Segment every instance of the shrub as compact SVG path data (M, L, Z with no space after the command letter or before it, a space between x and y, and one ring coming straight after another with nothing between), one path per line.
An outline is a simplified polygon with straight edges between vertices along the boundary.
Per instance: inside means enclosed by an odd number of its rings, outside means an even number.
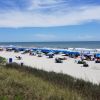
M5 64L6 63L6 59L4 57L0 57L0 64Z

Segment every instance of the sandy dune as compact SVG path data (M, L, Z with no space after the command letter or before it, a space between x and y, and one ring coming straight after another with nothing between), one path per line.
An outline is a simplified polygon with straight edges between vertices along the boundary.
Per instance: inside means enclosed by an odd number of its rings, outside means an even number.
M89 67L85 68L86 67L82 67L82 65L75 63L75 59L71 58L69 58L62 63L55 63L55 59L54 61L55 58L52 58L50 59L44 55L43 57L31 56L29 54L25 54L10 52L2 51L1 53L0 51L0 56L7 58L7 59L12 58L13 58L13 62L21 63L22 62L26 65L28 65L36 68L45 70L46 71L53 71L58 73L62 73L70 75L74 77L84 79L84 80L99 84L100 82L100 64L96 64L94 61L90 61L86 62L89 64ZM22 60L17 60L15 56L21 56L22 58Z

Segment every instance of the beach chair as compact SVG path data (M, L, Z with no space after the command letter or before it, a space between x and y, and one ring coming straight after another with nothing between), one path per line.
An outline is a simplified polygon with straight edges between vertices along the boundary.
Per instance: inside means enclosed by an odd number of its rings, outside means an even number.
M30 52L29 55L36 56L36 53L34 52Z
M67 60L67 58L65 57L62 57L58 59L62 60Z
M20 51L18 50L14 50L15 53L18 53Z
M56 63L63 63L61 59L57 58L55 60Z
M23 57L17 56L15 57L19 60L23 59L21 58Z
M84 62L83 67L89 67L89 66L86 62L85 64Z
M42 57L42 54L38 54L38 57Z
M0 51L3 51L3 48L0 48Z
M85 64L87 62L83 61L78 61L77 65L78 64Z
M98 60L96 60L95 63L100 63L100 61Z
M26 52L24 51L20 54L26 54Z
M53 55L49 55L49 58L53 58Z

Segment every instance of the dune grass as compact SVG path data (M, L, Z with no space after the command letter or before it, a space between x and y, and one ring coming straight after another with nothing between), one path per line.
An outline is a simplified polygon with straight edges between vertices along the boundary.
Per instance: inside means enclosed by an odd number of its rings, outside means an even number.
M93 84L89 82L86 82L82 80L76 79L70 76L60 73L58 74L54 72L48 72L29 67L30 66L21 66L15 63L12 64L0 65L0 100L100 100L100 85Z
M0 100L85 100L85 97L82 97L82 95L77 93L76 91L71 90L67 88L62 88L55 84L51 83L50 82L45 80L40 77L38 77L33 74L29 74L29 72L25 72L21 70L21 71L14 69L10 68L6 68L3 66L4 67L0 67Z

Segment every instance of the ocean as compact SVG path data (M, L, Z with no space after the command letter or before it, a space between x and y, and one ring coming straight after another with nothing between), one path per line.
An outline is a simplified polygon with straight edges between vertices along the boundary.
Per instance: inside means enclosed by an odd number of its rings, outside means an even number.
M66 42L0 42L0 46L7 46L11 45L25 47L37 47L41 48L45 47L52 48L83 48L96 49L100 49L100 41L74 41L70 42L72 41L68 41Z

